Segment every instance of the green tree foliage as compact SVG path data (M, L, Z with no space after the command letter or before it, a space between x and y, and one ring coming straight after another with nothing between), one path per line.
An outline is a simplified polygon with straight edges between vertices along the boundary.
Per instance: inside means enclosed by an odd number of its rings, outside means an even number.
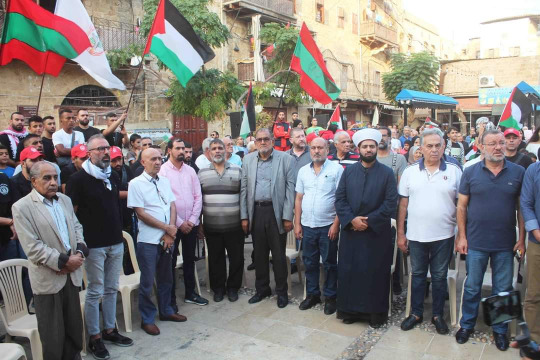
M242 94L243 89L235 76L228 72L224 73L216 69L207 69L203 67L188 83L184 89L175 77L171 84L168 94L171 98L171 112L178 115L187 114L203 118L208 122L225 116L225 112L230 106L233 100L237 99ZM230 34L226 26L222 24L217 14L207 10L209 0L170 0L193 27L195 32L209 45L215 49L223 46L228 40ZM145 16L141 25L141 31L145 36L149 34L158 4L160 0L144 0L143 5Z
M262 26L259 36L262 42L269 44L275 44L275 47L272 59L267 62L265 66L272 75L280 71L288 69L296 44L297 39L299 35L299 30L294 27L287 27L281 24L273 23L269 23ZM284 101L290 105L296 105L304 103L308 100L308 96L300 87L298 74L291 72L289 76L288 83L284 96ZM277 87L281 87L286 80L288 72L284 71L271 79L270 87L266 85L260 88L255 88L254 93L257 98L261 89L267 92Z
M136 56L140 57L144 49L142 45L132 44L124 48L120 49L107 50L106 55L112 70L116 70L122 67L129 66L132 58Z
M383 90L387 99L395 103L395 98L402 89L407 89L428 92L435 92L438 82L439 60L435 56L425 50L424 52L416 53L409 56L401 53L392 55L391 64L392 71L387 73L383 74Z
M224 116L232 101L240 96L244 90L234 75L230 73L223 73L216 69L201 70L190 80L185 89L177 80L172 83L168 93L172 98L171 108L170 111L175 114L188 114L203 118L207 121L211 121Z

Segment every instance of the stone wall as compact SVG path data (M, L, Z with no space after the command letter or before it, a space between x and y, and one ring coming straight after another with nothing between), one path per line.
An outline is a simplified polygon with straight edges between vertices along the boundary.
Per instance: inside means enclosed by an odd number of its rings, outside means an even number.
M82 1L90 16L131 24L135 24L138 17L142 22L143 14L143 0L82 0Z

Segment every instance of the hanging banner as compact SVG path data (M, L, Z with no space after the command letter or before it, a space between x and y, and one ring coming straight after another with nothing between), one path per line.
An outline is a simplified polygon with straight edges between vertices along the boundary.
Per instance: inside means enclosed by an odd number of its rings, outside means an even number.
M501 88L487 88L479 89L479 93L478 100L480 105L495 105L506 104L512 92L513 87L505 87ZM535 85L537 86L531 86L538 92L540 92L540 85Z

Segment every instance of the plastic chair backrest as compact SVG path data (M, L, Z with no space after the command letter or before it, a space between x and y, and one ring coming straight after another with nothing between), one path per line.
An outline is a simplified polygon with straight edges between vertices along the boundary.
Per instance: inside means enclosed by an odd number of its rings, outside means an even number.
M287 237L286 248L291 249L295 249L296 251L296 239L295 235L294 230L291 230L291 231L287 233Z
M125 231L123 231L123 237L126 241L128 248L132 265L133 268L135 273L140 272L140 270L137 259L136 254L135 246L134 245L133 240L130 234Z
M0 311L0 314L3 322L9 325L16 320L28 314L28 310L22 284L22 272L23 268L28 269L28 260L22 259L11 259L0 262L0 289L5 305L5 319L4 316L4 311Z

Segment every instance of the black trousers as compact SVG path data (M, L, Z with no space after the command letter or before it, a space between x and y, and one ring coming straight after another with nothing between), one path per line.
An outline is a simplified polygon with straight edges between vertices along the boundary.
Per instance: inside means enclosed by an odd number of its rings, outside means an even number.
M274 274L276 285L275 290L278 295L287 295L288 286L287 283L287 267L285 254L286 248L287 233L281 234L280 235L275 217L273 206L255 206L251 233L253 241L255 262L256 278L255 286L258 293L270 292L269 255L271 251L272 256Z
M71 360L78 356L83 347L83 341L82 316L80 307L79 288L74 286L69 275L65 285L57 294L39 295L34 295L34 303L35 307L39 333L42 345L44 360Z
M239 230L219 233L205 231L206 240L208 248L209 273L211 289L215 292L223 292L227 289L237 290L241 287L244 263L244 234L241 228L237 229ZM227 278L226 257L226 252L229 259L229 274Z
M171 297L171 305L176 308L176 278L174 270L176 265L177 259L179 253L178 249L181 241L183 262L183 268L185 291L185 296L189 297L195 293L195 255L197 239L198 226L194 226L192 230L187 234L183 233L178 229L175 241L175 250L173 254L172 262L173 279Z

